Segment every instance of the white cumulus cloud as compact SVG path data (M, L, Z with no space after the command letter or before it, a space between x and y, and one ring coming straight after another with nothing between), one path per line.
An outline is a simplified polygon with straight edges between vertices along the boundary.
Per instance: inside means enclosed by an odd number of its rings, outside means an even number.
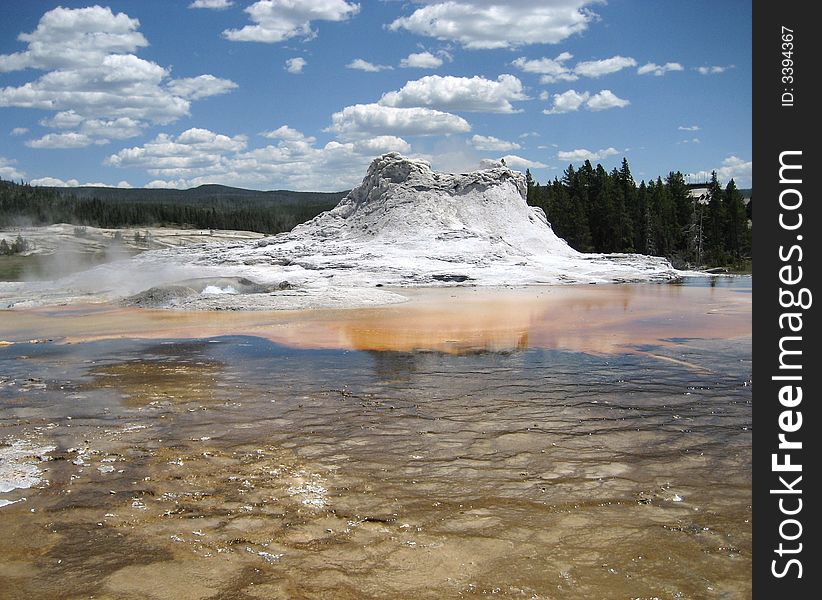
M589 0L554 0L550 2L535 2L528 0L509 0L505 2L482 0L427 0L409 15L398 18L388 26L392 31L403 29L415 34L458 43L470 49L510 48L533 44L557 43L586 30L589 23L597 17L587 6L596 3Z
M553 58L528 59L524 57L520 57L511 62L512 65L527 73L535 73L541 75L540 81L544 84L554 83L558 81L575 81L579 77L565 63L573 57L569 52L564 52Z
M725 66L720 66L701 66L696 68L697 72L702 75L721 74L734 67L733 65Z
M142 146L122 150L108 157L107 163L118 167L143 169L154 178L146 187L163 188L187 188L210 183L269 189L323 190L334 191L349 189L358 183L371 160L383 153L395 151L411 155L411 146L403 138L392 135L376 135L346 142L332 141L317 147L315 138L287 125L283 125L262 135L278 141L274 144L248 149L244 138L237 136L232 137L201 129L190 130L176 137L165 134Z
M188 114L192 101L229 91L237 86L233 82L210 75L170 80L170 70L132 54L149 43L138 30L139 21L121 13L114 14L110 8L95 7L71 9L59 7L44 13L34 32L19 34L18 39L28 44L24 51L0 56L0 72L31 68L46 71L41 77L20 85L0 88L0 107L32 108L56 113L52 120L44 119L45 126L76 130L50 134L28 143L35 148L75 147L138 135L149 124L168 124Z
M405 68L413 68L434 69L440 67L443 63L443 59L427 51L417 53L412 53L407 57L400 60L400 67Z
M716 171L718 181L724 186L733 178L737 186L745 188L752 187L752 161L744 159L734 155L730 155L722 161L721 166L711 169L688 174L688 177L695 180L709 181L711 178L711 172Z
M683 71L684 67L680 63L674 62L669 62L662 65L658 65L650 62L637 68L637 74L641 75L650 74L657 76L662 76L668 72L679 71Z
M612 147L595 151L591 151L583 148L567 151L558 151L557 158L560 160L572 162L584 162L585 160L594 161L601 160L610 156L619 154L619 151Z
M228 29L223 32L224 37L233 41L276 43L296 37L312 39L318 34L312 29L311 23L315 21L329 21L334 22L345 21L360 11L360 5L342 0L260 0L248 6L245 10L253 24L244 26L240 29Z
M458 115L422 107L401 108L379 104L359 104L349 106L332 115L332 125L325 130L336 134L342 139L348 140L365 138L375 136L392 136L439 135L470 132L470 124Z
M209 9L220 10L228 8L233 5L232 0L194 0L189 6L189 8L194 8Z
M583 107L591 111L599 111L611 108L621 108L627 106L630 102L617 96L609 90L603 90L593 95L588 92L578 92L572 89L560 94L554 94L552 97L553 104L552 108L543 110L543 113L548 115L559 114L576 111Z
M300 57L294 57L286 60L286 64L285 68L288 72L293 74L297 74L301 73L307 62L304 58Z
M360 58L356 58L346 65L346 68L368 72L377 72L385 70L391 70L394 68L389 65L385 65L375 64Z
M622 108L630 104L628 100L620 98L610 91L606 89L599 92L593 95L587 100L586 105L587 108L592 111L599 111L614 108Z
M218 78L210 74L206 74L195 77L178 79L170 81L167 87L172 94L184 98L192 100L198 100L210 96L222 94L238 87L237 84L230 80Z
M47 177L38 178L30 180L30 184L34 186L51 187L78 187L80 184L78 180L72 179L65 181L61 179L47 176Z
M499 76L496 81L477 76L471 77L442 76L436 75L427 76L415 81L409 81L400 90L385 93L379 101L379 105L395 107L425 107L443 110L506 113L519 112L510 102L529 99L524 93L522 83L514 76L505 74Z
M510 155L510 154L501 157L495 160L491 159L483 159L480 163L481 168L492 168L497 166L504 161L505 165L513 169L545 168L549 165L536 161L534 161L515 155Z
M295 142L302 141L312 144L317 140L313 137L308 137L298 130L292 128L287 125L283 125L274 130L262 132L261 136L271 139L278 139Z
M21 180L25 178L25 173L15 167L16 162L17 161L0 156L0 178L7 180Z
M637 62L633 58L617 55L607 59L578 62L574 68L574 72L576 75L595 78L614 73L626 68L636 66Z
M692 125L690 126L678 126L678 130L683 131L698 131L702 128L698 125Z
M558 114L576 111L590 98L590 93L586 92L578 92L572 89L565 92L552 95L553 101L553 108L542 110L546 114Z
M45 135L38 139L25 141L25 145L32 148L45 149L69 149L86 147L94 143L94 139L85 134L74 132L66 133L50 133Z
M31 68L46 70L98 66L107 55L120 55L135 52L149 43L138 30L139 21L123 13L113 14L110 8L94 7L75 9L59 7L45 13L39 22L35 32L18 34L18 40L28 43L26 51L0 56L0 72Z
M105 163L117 167L144 167L153 176L173 176L192 170L207 170L221 168L224 154L238 152L246 148L247 139L243 136L231 137L200 128L190 128L176 137L163 133L159 134L155 139L139 147L125 148L107 158Z
M132 188L131 184L127 181L123 180L115 185L108 184L100 182L89 182L81 184L77 179L61 180L63 179L47 176L30 180L30 184L34 186L49 187L107 187L112 188L114 187L128 189Z
M520 144L507 141L491 136L473 135L470 141L471 145L476 149L482 151L500 151L502 152L519 149L521 148Z
M521 56L510 63L524 72L540 74L540 84L550 84L560 81L575 81L581 77L597 78L620 71L626 68L636 66L635 59L618 55L604 59L583 61L577 62L572 68L567 62L573 57L570 53L564 52L553 58L528 59Z

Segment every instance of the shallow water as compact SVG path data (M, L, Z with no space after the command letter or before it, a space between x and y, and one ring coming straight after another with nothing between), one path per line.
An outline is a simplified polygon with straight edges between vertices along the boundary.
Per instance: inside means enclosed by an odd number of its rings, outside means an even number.
M583 309L604 340L613 334L621 343L571 349L552 342L554 311L535 312L513 329L498 324L522 311L515 309L465 333L431 331L423 345L406 336L392 349L295 348L252 335L223 335L193 339L101 339L79 343L18 343L0 348L0 441L24 440L33 447L55 446L48 461L31 458L45 481L1 495L14 503L0 509L0 598L449 598L490 596L561 599L622 598L698 599L750 597L751 558L751 330L724 340L721 334L696 337L672 327L654 340L641 326L610 317L610 302ZM684 299L664 306L670 320L717 289L694 286L686 294L650 285L644 292ZM749 296L749 278L729 287L718 307L731 306L732 294ZM300 326L284 317L280 330ZM641 332L630 345L631 324Z

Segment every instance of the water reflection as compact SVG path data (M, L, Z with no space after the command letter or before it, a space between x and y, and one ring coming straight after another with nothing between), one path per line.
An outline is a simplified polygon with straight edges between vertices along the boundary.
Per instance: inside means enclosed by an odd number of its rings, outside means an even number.
M128 337L148 339L165 337L198 338L230 334L258 336L283 345L299 348L349 349L404 352L433 351L461 354L482 351L509 351L527 348L551 348L600 353L622 353L640 344L658 344L673 338L726 339L750 335L751 294L744 293L747 279L736 279L736 286L648 285L571 286L515 289L452 288L402 291L410 298L406 304L376 308L303 312L251 313L150 311L106 306L88 308L85 313L48 309L15 312L1 332L5 340L20 341L42 336L72 342Z
M14 492L27 501L0 508L0 564L10 597L139 597L450 598L478 595L570 599L646 597L715 599L750 596L750 374L750 342L682 340L642 350L661 356L722 369L697 369L635 353L603 356L547 349L471 353L307 350L278 346L258 337L233 336L194 342L116 340L76 345L22 344L0 349L5 379L0 391L0 413L6 437L56 446L51 461L38 463L49 485Z
M159 314L119 309L17 312L3 324L3 339L58 338L57 342L20 342L0 347L0 444L54 449L47 457L21 456L9 467L37 471L41 484L0 492L0 499L15 503L0 507L0 597L32 598L451 598L493 595L538 599L649 598L716 600L751 596L751 398L750 295L735 288L654 285L487 291L467 289L412 292L409 304L385 308L300 314Z

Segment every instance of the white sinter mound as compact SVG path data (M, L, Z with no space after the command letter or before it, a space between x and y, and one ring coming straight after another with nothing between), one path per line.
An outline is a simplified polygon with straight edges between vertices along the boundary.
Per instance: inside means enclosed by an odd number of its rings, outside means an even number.
M175 273L179 282L181 266L200 277L245 277L260 285L253 293L221 294L188 293L168 301L168 294L160 294L158 304L186 308L298 308L308 306L341 306L399 301L401 297L376 287L445 285L463 282L478 285L518 285L666 280L679 276L666 259L633 254L586 254L575 251L554 233L541 209L527 206L525 176L504 166L462 174L435 173L427 163L390 153L373 160L362 183L351 191L338 206L289 232L259 241L172 249L145 253L130 261L129 271ZM163 278L158 284L174 283L173 276ZM137 293L132 284L124 295Z

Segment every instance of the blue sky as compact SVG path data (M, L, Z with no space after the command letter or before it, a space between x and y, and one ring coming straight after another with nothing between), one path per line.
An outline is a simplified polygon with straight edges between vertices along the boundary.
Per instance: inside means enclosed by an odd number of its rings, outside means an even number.
M0 177L47 185L106 185L130 187L190 187L211 182L255 189L341 190L358 184L372 158L388 150L426 159L438 170L467 171L503 156L514 169L530 168L537 181L546 182L587 158L610 169L627 157L637 182L678 170L698 178L716 169L723 184L733 177L741 188L752 186L751 95L751 2L729 0L719 2L534 0L409 0L137 0L100 3L2 0L0 26Z

